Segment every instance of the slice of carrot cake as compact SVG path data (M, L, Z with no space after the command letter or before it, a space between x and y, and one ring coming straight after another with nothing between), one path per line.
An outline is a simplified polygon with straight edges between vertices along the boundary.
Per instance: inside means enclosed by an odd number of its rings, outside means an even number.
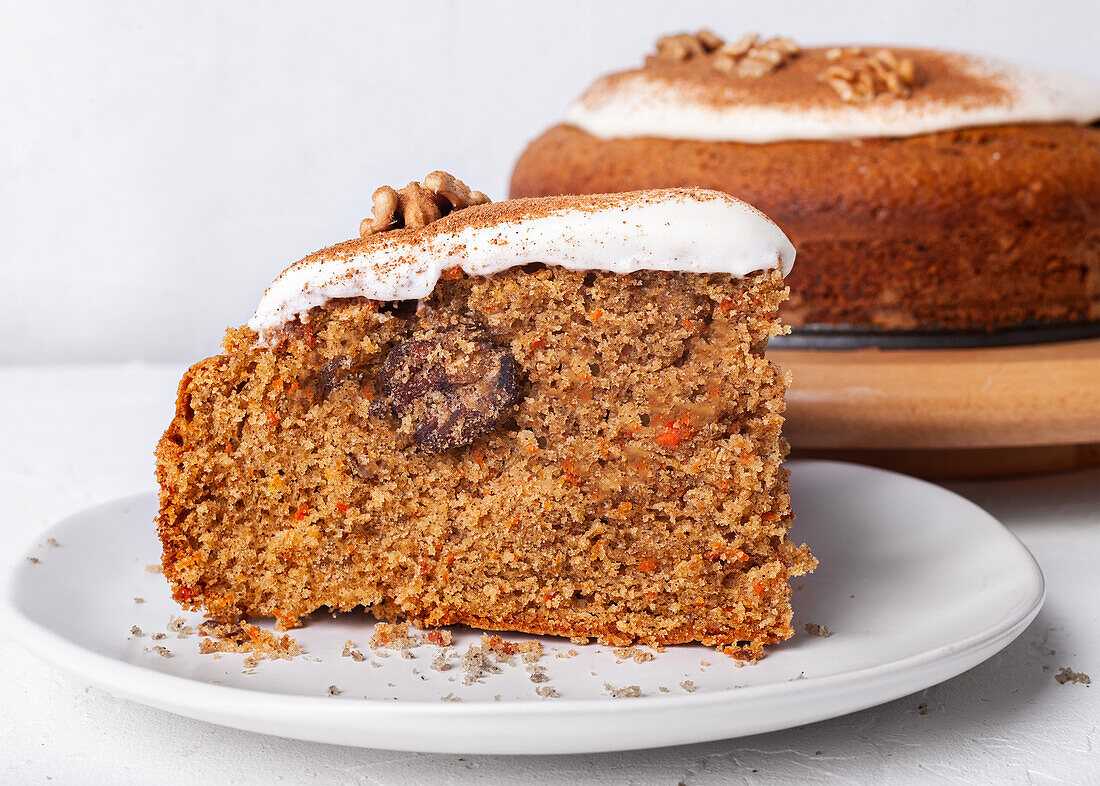
M792 635L789 581L817 564L807 549L788 540L791 515L782 435L785 375L763 357L767 341L783 330L777 316L794 251L784 234L760 212L723 193L689 188L492 203L445 173L432 173L422 184L378 189L359 238L317 252L286 269L269 288L247 326L227 330L223 353L195 364L180 382L176 414L156 450L164 572L179 603L222 620L271 616L289 628L317 609L348 611L363 607L378 618L597 639L608 644L702 642L748 656Z

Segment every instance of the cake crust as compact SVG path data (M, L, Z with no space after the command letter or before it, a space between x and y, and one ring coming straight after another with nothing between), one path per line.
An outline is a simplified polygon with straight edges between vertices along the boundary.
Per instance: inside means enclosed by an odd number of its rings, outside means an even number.
M571 125L558 125L533 142L517 161L510 186L513 197L692 185L722 190L759 207L782 225L798 249L798 263L787 280L792 292L783 317L793 325L853 326L879 330L938 329L990 330L1027 323L1088 322L1100 319L1100 127L1065 124L1040 124L963 129L901 138L780 142L756 144L651 138L601 139Z

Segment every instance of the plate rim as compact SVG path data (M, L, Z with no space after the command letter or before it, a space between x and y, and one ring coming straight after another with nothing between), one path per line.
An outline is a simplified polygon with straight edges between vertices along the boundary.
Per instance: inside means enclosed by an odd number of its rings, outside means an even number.
M785 463L787 467L814 467L826 470L891 476L893 481L911 482L954 498L1011 539L1029 569L1029 589L1020 605L978 633L901 658L834 674L683 695L648 695L629 702L593 698L546 701L435 703L425 701L397 702L374 699L333 701L332 697L283 694L204 682L133 664L87 649L33 620L18 607L15 596L21 572L28 569L23 550L12 559L0 599L0 625L25 649L52 666L114 695L148 706L216 724L273 734L213 718L219 705L232 702L237 717L278 706L284 715L320 710L335 720L368 717L383 721L406 716L421 721L431 718L451 722L457 719L501 721L535 716L550 718L613 713L618 717L650 711L705 709L771 699L778 695L788 701L823 691L850 690L855 686L890 681L891 676L920 676L895 682L904 688L896 696L880 690L870 702L859 702L859 707L815 714L812 719L730 735L698 736L697 742L737 737L816 722L891 701L921 688L908 687L914 681L927 688L958 675L995 654L1022 633L1042 608L1046 595L1045 578L1034 556L1013 532L978 504L947 488L897 472L845 462L826 460L796 460ZM38 532L42 537L77 518L92 515L100 509L127 504L146 505L155 492L145 492L116 497L66 515ZM468 748L384 746L394 750L448 750L491 753L560 753L626 750L636 746L626 745L522 751L493 746L477 752ZM937 662L951 667L930 682L928 673ZM323 740L315 736L297 736L301 739ZM134 684L144 685L144 690L130 689ZM667 745L684 744L674 740Z

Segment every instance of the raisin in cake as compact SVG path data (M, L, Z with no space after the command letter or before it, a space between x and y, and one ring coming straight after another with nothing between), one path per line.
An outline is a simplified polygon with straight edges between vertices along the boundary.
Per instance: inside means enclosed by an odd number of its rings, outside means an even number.
M663 38L644 67L600 78L567 112L566 119L530 144L515 166L510 193L516 197L690 186L720 189L758 206L781 225L798 247L799 263L788 280L792 293L782 315L794 326L879 332L994 331L1035 325L1061 334L1088 335L1100 312L1100 84L1071 76L1046 74L975 56L920 49L845 46L802 49L789 40L747 37L727 42L707 32Z
M702 642L749 655L792 635L789 580L817 564L807 549L787 539L792 519L782 435L785 375L763 357L768 340L782 331L777 315L794 252L785 235L761 213L720 192L691 189L519 200L490 204L449 177L435 172L422 184L376 191L374 218L363 221L362 237L320 251L287 268L269 287L249 325L227 331L223 353L193 365L180 383L176 414L157 449L163 570L179 603L221 619L270 616L291 627L315 610L368 610L378 618L597 639L613 644Z

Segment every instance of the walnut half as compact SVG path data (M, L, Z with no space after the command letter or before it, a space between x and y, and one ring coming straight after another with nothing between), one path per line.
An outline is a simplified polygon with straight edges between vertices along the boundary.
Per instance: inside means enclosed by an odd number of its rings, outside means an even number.
M446 172L436 171L425 177L423 183L411 182L398 191L387 185L378 188L372 196L372 216L364 219L360 224L359 231L361 237L392 229L405 228L422 228L455 210L490 201L485 194L470 189L465 183Z
M470 189L464 182L443 171L435 171L424 177L423 186L433 194L436 203L444 213L474 205L490 203L489 199L484 193Z
M709 31L701 30L695 34L684 33L662 37L656 42L657 52L650 57L657 60L676 61L686 60L698 55L704 55L717 49L723 45L723 40Z

